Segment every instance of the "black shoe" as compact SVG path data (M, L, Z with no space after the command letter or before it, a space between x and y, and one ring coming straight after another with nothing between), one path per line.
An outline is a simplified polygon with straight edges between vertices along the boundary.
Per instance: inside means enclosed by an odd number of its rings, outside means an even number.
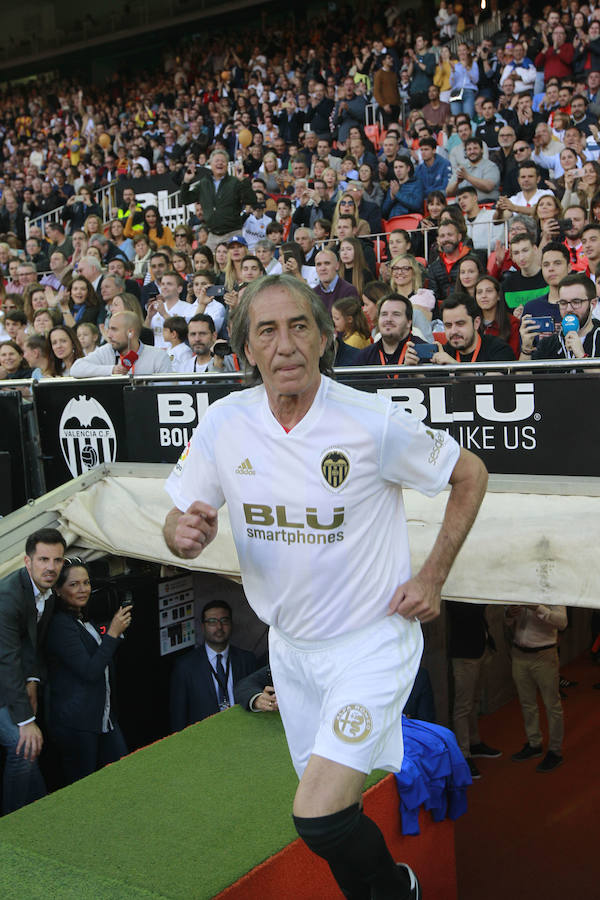
M498 749L489 746L483 742L478 743L470 746L470 755L474 758L498 758L502 756L502 752Z
M512 755L511 759L514 761L523 761L542 756L543 752L542 746L533 747L527 742L520 751Z
M542 773L548 773L560 766L563 762L563 757L557 754L552 751L548 751L542 762L536 766L536 771Z
M473 780L477 780L481 778L481 774L477 766L470 757L466 757L466 761L470 771L471 776Z

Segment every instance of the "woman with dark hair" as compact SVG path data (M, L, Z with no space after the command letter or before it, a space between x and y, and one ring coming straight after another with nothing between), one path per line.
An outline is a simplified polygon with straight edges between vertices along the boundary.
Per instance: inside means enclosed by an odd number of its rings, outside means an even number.
M175 249L175 241L172 233L168 226L163 225L161 216L157 206L150 205L144 208L144 214L143 231L151 241L155 242L157 250L164 245ZM136 234L132 224L133 216L127 216L125 222L124 235L129 238L134 239Z
M573 206L581 206L589 212L593 199L600 189L600 163L593 161L586 161L580 169L573 169L564 172L563 179L565 189L562 198L562 210L564 211Z
M377 323L377 307L380 299L390 292L389 285L381 281L372 281L365 285L362 295L362 310L370 327L371 339L376 340L378 334Z
M366 199L380 207L384 198L384 194L383 190L379 184L375 179L375 174L373 169L369 163L362 163L359 167L359 179L363 187L363 193Z
M66 289L71 313L77 326L82 323L87 322L98 324L101 312L101 307L96 293L90 281L81 274L77 274Z
M435 190L428 193L425 198L425 215L419 224L419 231L413 234L413 243L415 250L415 255L429 259L432 248L436 246L437 232L442 214L448 209L447 199L445 195L442 191Z
M382 206L382 214L384 218L388 219L398 216L413 213L421 213L423 209L424 193L422 183L414 177L414 166L411 159L407 157L397 158L393 163L394 177L391 181Z
M86 607L92 592L88 568L81 559L66 559L55 587L58 598L58 606L48 628L47 644L50 696L48 721L50 734L59 750L65 781L70 784L127 754L127 747L113 711L112 661L119 644L119 639L131 623L131 607L119 607L104 635L86 618Z
M519 320L510 312L502 295L500 283L490 275L484 274L475 283L475 299L482 312L481 334L497 336L510 345L517 360L520 354L520 345Z
M24 379L30 377L32 371L25 361L23 349L14 341L10 340L0 344L0 379Z
M454 292L461 292L468 293L473 299L475 296L475 286L479 277L486 271L479 257L475 253L470 253L462 258L459 264L456 284Z
M74 330L64 325L58 325L51 329L48 335L50 348L49 369L54 377L69 375L73 363L84 356L79 340Z
M215 273L215 261L213 251L207 246L205 245L196 249L193 254L193 273L204 272L208 272Z

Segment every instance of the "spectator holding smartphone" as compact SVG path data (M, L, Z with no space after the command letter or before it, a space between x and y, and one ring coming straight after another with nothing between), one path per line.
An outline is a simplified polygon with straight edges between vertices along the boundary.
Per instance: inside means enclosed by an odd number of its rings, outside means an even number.
M87 618L86 609L91 593L91 586L88 568L80 558L66 559L56 584L58 606L48 628L47 645L50 691L49 731L59 750L65 782L69 784L126 755L127 747L114 713L114 687L112 661L119 644L119 640L131 623L131 607L119 607L105 633Z

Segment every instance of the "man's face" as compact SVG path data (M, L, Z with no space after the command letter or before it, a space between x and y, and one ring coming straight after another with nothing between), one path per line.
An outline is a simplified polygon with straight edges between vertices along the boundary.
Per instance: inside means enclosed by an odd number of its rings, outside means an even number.
M476 215L479 209L477 199L477 195L470 192L466 192L458 195L458 204L464 215L469 216Z
M466 155L469 162L473 164L477 164L481 160L483 153L482 149L476 142L467 143L465 150Z
M423 162L427 162L434 158L435 152L433 148L427 145L422 145L420 148L421 155Z
M545 99L546 105L555 105L558 101L558 86L555 84L550 84L546 89L545 95Z
M584 252L590 261L596 263L600 260L600 231L595 229L591 229L582 235L582 243Z
M559 309L561 316L571 313L578 317L580 328L586 325L589 319L591 311L592 301L587 299L584 289L581 285L562 286L559 290Z
M205 357L209 352L212 345L216 339L216 332L210 330L208 323L200 321L201 322L190 322L188 326L188 342L194 354L199 357Z
M474 344L476 340L477 330L480 323L480 317L476 317L474 321L469 315L465 306L460 305L455 308L450 310L444 310L442 317L448 344L455 350L462 352L468 352Z
M522 240L511 245L510 252L511 258L521 270L529 267L532 261L535 249L531 242L526 240Z
M572 223L572 227L566 231L566 236L572 240L576 240L580 238L584 227L586 223L586 216L584 211L578 207L568 208L565 212L565 218L570 219Z
M295 232L294 239L299 243L302 250L305 255L312 249L313 243L312 239L309 232L303 229L299 229Z
M457 129L458 135L464 143L471 135L471 127L467 122L461 121Z
M322 251L316 255L315 266L320 282L327 287L334 279L339 269L339 263L335 255L329 251Z
M318 140L316 149L317 151L317 156L322 159L327 159L330 149L328 142L323 140Z
M35 270L31 271L29 268L23 267L19 267L18 271L19 283L26 286L26 285L34 283L37 281L37 274Z
M287 396L303 397L317 390L320 380L319 361L326 347L327 337L320 333L308 300L278 287L271 287L258 294L252 303L249 312L248 340L245 347L246 355L251 365L258 367L270 401Z
M398 145L396 139L392 137L386 137L383 142L383 147L384 155L389 159L393 158L396 154Z
M230 639L232 628L231 613L225 608L217 605L206 610L204 614L203 626L205 641L209 647L217 652L222 652L227 646Z
M181 292L181 287L178 282L178 279L173 275L162 275L160 282L160 292L165 300L174 300L178 299Z
M247 260L242 263L241 270L242 280L245 282L251 282L262 276L262 273L259 264L254 260Z
M107 304L119 293L119 289L117 286L113 277L106 276L102 281L100 287L101 296L105 304Z
M483 116L486 122L494 119L495 110L493 102L485 101L482 105L482 110Z
M353 227L351 219L341 218L338 221L336 228L336 236L341 240L353 236Z
M65 257L60 253L53 253L50 258L49 262L51 271L55 274L59 273L63 271L67 264Z
M558 101L561 107L565 108L569 106L571 97L570 92L566 89L559 89L558 94Z
M535 191L539 180L539 176L536 169L532 167L533 168L524 168L519 171L517 180L522 191Z
M107 330L107 341L116 351L120 353L124 351L128 348L130 330L132 339L135 335L127 325L125 318L121 315L116 314L111 316Z
M554 287L568 274L569 268L568 264L561 252L550 250L543 254L541 263L542 269L542 275L547 284Z
M439 97L439 89L434 85L430 85L428 89L428 98L430 102L436 102Z
M152 275L154 282L160 279L165 271L167 267L167 262L162 256L152 257L149 264L150 271Z
M290 209L286 203L280 202L277 205L277 216L279 221L283 222L287 220L290 216Z
M580 98L574 98L571 104L571 110L572 114L575 119L580 119L584 117L586 113L586 106L584 100Z
M297 160L292 163L292 174L294 179L305 179L307 175L307 168L304 162Z
M214 178L219 179L223 178L227 173L228 161L225 155L221 153L217 153L211 158L209 165Z
M115 258L108 263L108 273L111 275L115 275L119 277L124 279L126 274L124 262L121 259Z
M517 62L521 62L525 55L525 51L523 45L520 43L516 43L514 49L514 60Z
M346 100L351 100L353 97L355 92L355 88L353 79L349 78L344 80L343 87Z
M512 147L515 141L516 137L515 133L513 129L509 127L501 127L498 133L498 139L500 147Z
M25 555L25 566L31 578L38 588L43 592L55 584L60 574L64 561L64 550L62 544L50 544L38 542L31 556Z
M123 192L123 201L124 205L128 206L132 203L135 198L135 191L131 188L125 188Z
M588 83L588 87L591 92L596 93L600 85L600 72L590 72L587 79Z
M78 268L80 273L91 282L93 283L97 278L100 274L99 270L94 267L94 266L84 259L79 264Z
M438 230L438 245L440 250L446 254L452 254L457 248L460 242L460 234L454 225L441 225Z
M381 307L378 319L378 326L381 336L389 343L395 341L398 343L408 335L411 327L411 322L408 318L405 304L400 301L392 300L388 300Z

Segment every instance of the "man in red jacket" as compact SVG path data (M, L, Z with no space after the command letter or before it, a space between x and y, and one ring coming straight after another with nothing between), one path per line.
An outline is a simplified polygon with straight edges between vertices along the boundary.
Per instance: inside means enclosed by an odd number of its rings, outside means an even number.
M566 30L562 24L557 24L552 31L552 45L549 44L546 30L542 31L543 50L535 57L535 65L538 69L543 66L545 83L552 77L556 77L560 79L573 76L572 64L574 53L573 45L566 41Z

